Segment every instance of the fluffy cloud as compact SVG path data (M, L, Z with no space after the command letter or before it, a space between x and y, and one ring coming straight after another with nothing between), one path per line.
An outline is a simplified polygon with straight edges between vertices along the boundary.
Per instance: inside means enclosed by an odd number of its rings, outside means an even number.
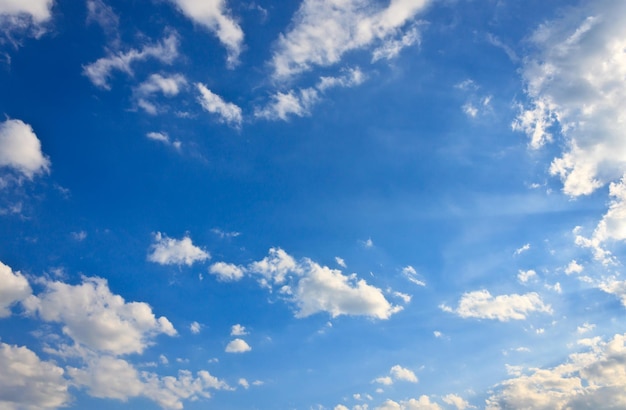
M226 383L216 378L206 371L199 371L195 377L191 372L184 370L179 371L178 377L168 376L163 377L149 372L140 372L125 360L108 356L93 357L85 368L68 368L68 373L76 385L87 388L90 395L95 397L121 400L125 401L129 398L143 396L155 402L164 409L183 409L182 400L196 400L200 397L210 398L210 389L216 390L231 389Z
M195 321L191 323L190 327L190 331L194 334L198 334L201 330L202 325L196 321Z
M247 335L248 333L245 328L245 327L239 324L236 324L232 326L231 331L231 336L240 336Z
M41 150L41 144L31 126L20 120L10 119L0 123L0 167L8 167L31 179L38 174L49 172L50 160L44 156Z
M165 77L159 74L152 74L148 79L135 88L133 92L138 106L148 113L148 114L155 115L159 112L159 108L151 101L151 97L156 93L160 93L168 97L172 97L179 94L182 89L187 85L187 80L183 75L177 74Z
M402 274L411 282L419 286L426 286L426 283L422 280L418 279L418 275L417 272L413 266L409 265L402 269Z
M226 349L225 347L225 352L230 353L242 353L247 352L252 350L252 348L243 339L237 338L227 344Z
M375 410L441 410L441 407L437 403L431 402L429 397L425 395L421 395L418 400L413 398L405 401L397 402L390 400L385 401L381 406L375 408Z
M547 409L584 408L620 409L626 407L626 369L623 364L626 360L626 335L617 334L606 343L597 338L580 340L579 344L589 347L588 351L571 354L567 362L548 369L532 368L528 374L504 381L498 387L497 392L488 399L486 408L491 410L515 408Z
M405 381L413 383L417 383L418 379L414 372L409 369L403 367L399 365L395 365L391 367L389 372L389 376L380 377L374 380L375 382L386 385L391 385L395 381Z
M220 121L236 127L240 127L242 122L242 109L235 104L226 102L218 95L213 93L204 85L198 82L196 86L200 94L198 101L207 112L217 115Z
M26 299L31 293L31 289L25 277L19 272L13 272L10 267L0 262L0 319L11 315L10 307L15 303Z
M148 255L147 260L163 265L168 265L175 264L180 265L184 264L190 266L195 262L208 260L211 257L209 253L193 244L190 237L186 236L179 240L170 238L159 232L155 234L155 243L150 247L151 251Z
M32 351L25 347L12 346L4 343L0 343L0 395L0 407L7 410L32 409L53 409L69 404L68 384L64 377L64 370L53 363L43 361Z
M241 279L244 275L244 268L236 265L223 262L218 262L210 265L209 272L212 274L217 275L220 280L229 281L236 281Z
M43 24L51 18L51 10L55 0L31 0L27 1L11 0L0 0L0 32L7 36L8 40L16 44L15 40L12 33L23 33L37 37L44 33ZM0 38L0 43L2 42L2 38Z
M531 269L526 271L522 270L519 270L517 277L520 282L522 283L526 283L531 279L536 277L536 272Z
M402 28L414 18L417 13L424 9L428 1L424 0L392 0L387 8L381 9L364 0L304 0L293 18L290 30L279 38L271 63L273 70L273 76L277 79L284 79L310 69L315 65L328 66L339 62L346 51L365 48L374 45L378 47L374 54L374 59L392 57L401 46L415 43L416 34L406 36Z
M168 134L163 132L147 132L146 137L152 140L161 142L162 143L173 147L176 149L180 149L182 145L182 142L178 140L171 141L171 140Z
M448 404L455 407L458 410L463 410L468 408L472 408L475 406L472 406L465 400L461 397L454 394L449 394L441 398L443 401Z
M343 275L341 271L322 266L306 258L298 262L280 248L271 248L268 257L249 266L248 270L253 273L261 274L267 282L280 285L284 284L280 289L281 293L297 306L296 317L303 318L319 312L327 312L333 317L341 315L363 315L382 319L386 319L403 308L396 306L392 306L385 298L381 290L368 284L362 279L357 279L355 274L348 276Z
M83 278L83 283L76 285L71 285L60 282L46 282L46 290L37 296L32 295L22 303L30 314L35 314L44 321L62 323L63 332L81 346L85 346L91 349L117 354L140 353L150 344L153 337L162 333L172 336L177 332L167 318L163 317L156 318L148 304L140 302L125 302L121 296L112 294L105 279L97 278Z
M158 43L144 46L141 50L133 49L126 52L111 53L106 57L101 58L92 63L88 64L83 67L83 74L89 78L92 83L98 87L105 89L110 89L108 82L114 70L121 71L129 75L134 74L131 66L133 63L153 58L167 64L171 64L178 55L178 44L179 42L177 34L171 34Z
M543 302L538 294L533 292L522 295L517 294L493 296L486 290L480 290L463 294L456 310L442 304L441 308L445 311L454 313L463 318L495 319L500 321L519 320L525 319L527 314L534 312L552 313L551 307Z
M572 8L560 19L541 25L531 38L537 50L535 54L526 58L522 73L527 85L526 90L530 103L523 109L512 127L526 132L531 137L531 146L537 148L551 140L550 130L557 127L566 140L566 151L552 162L550 172L562 179L564 192L570 196L586 195L610 181L621 176L626 169L626 143L624 137L626 86L623 79L626 74L626 62L623 51L626 46L626 27L623 23L626 13L626 3L613 0L601 0L588 3L579 8Z
M228 53L227 62L230 67L236 66L243 44L244 34L241 28L233 18L229 16L230 13L226 6L226 0L169 0L175 4L182 13L196 23L203 26L215 34L223 45L227 48Z
M605 292L617 296L621 301L623 306L626 307L626 281L618 281L614 279L609 279L599 284L599 288Z

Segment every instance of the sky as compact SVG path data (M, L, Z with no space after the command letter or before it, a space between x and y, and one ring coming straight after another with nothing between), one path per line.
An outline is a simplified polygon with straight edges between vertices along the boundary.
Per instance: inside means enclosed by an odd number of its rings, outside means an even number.
M0 408L10 410L59 409L327 409L331 410L452 409L626 409L626 280L623 274L626 226L626 2L619 0L570 1L444 0L142 0L0 0Z

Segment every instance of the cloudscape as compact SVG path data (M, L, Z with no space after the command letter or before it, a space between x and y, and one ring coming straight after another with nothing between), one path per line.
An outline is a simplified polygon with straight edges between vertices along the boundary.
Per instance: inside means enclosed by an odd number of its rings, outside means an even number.
M10 410L66 409L315 409L319 410L626 409L626 281L623 270L626 235L626 2L619 0L570 1L434 0L145 0L0 0L0 408Z

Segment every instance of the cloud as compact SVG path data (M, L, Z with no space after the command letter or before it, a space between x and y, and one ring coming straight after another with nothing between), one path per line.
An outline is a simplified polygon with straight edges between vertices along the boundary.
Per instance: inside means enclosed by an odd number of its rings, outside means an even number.
M14 37L15 34L22 34L35 37L41 36L45 31L43 24L50 20L52 8L54 4L54 0L31 0L27 1L11 0L2 0L0 3L0 33L4 34L8 41L18 46L18 43ZM3 43L2 38L0 38L0 43Z
M456 407L457 410L463 410L469 408L473 408L474 406L469 405L469 403L465 400L459 396L454 394L449 394L441 398L446 403L452 406Z
M518 280L522 283L526 283L531 279L535 277L536 277L536 272L531 269L526 271L522 270L519 270L519 272L517 276Z
M134 97L137 102L137 105L149 114L154 115L158 114L159 108L151 99L154 94L160 93L168 97L172 97L178 95L183 88L187 85L187 80L183 75L177 74L165 77L159 74L152 74L147 80L143 82L133 90Z
M626 85L623 80L626 70L626 61L623 57L623 51L626 44L626 27L623 22L626 11L626 3L612 0L601 0L585 4L581 7L568 9L562 18L542 24L530 38L537 51L525 58L522 71L529 103L521 109L513 128L527 133L531 139L530 146L537 149L552 139L551 130L558 130L565 140L565 151L551 162L550 173L561 178L564 192L572 196L587 195L614 179L621 177L626 170L626 140L624 136Z
M90 359L87 366L83 368L68 367L68 373L76 385L87 388L92 397L115 399L125 401L133 397L145 397L155 402L164 409L183 409L182 400L196 400L201 397L207 398L211 397L210 390L230 390L230 386L203 370L197 372L195 378L190 371L180 370L177 377L169 376L162 377L150 372L140 372L131 364L125 360L109 356L101 356Z
M210 259L210 254L204 250L194 245L190 237L186 236L179 240L170 238L158 231L155 235L155 243L150 248L150 252L147 257L148 261L154 262L163 265L170 265L174 264L191 266L194 262L201 262Z
M217 115L220 122L224 122L235 127L240 127L242 122L242 109L235 104L226 102L219 96L210 91L206 86L200 83L196 83L196 86L200 94L198 101L207 112Z
M582 265L578 264L576 260L572 260L565 269L565 274L569 275L573 273L581 273L584 269Z
M622 305L626 308L626 281L618 281L614 279L609 279L600 283L598 287L606 293L611 294L620 298Z
M191 323L190 327L190 331L194 334L198 334L201 330L201 324L196 321L195 321Z
M45 281L45 291L36 296L32 295L22 303L29 314L38 316L42 321L61 323L63 327L63 333L79 344L95 350L117 354L142 353L144 349L152 343L151 339L160 334L174 336L176 331L170 321L164 317L156 318L148 304L141 302L125 302L121 296L112 294L105 279L95 277L91 278L84 277L82 283L77 285L70 285L60 282Z
M225 349L225 352L230 353L242 353L247 352L252 350L252 348L243 339L237 338L228 343L228 344Z
M174 32L156 44L148 45L144 46L141 50L133 49L126 52L111 53L106 57L101 58L92 63L83 66L83 74L88 77L95 86L108 90L110 89L109 81L113 71L120 71L133 76L133 72L131 65L136 62L144 61L150 58L153 58L166 64L171 64L178 55L178 46L179 42L178 37Z
M396 381L405 381L413 383L417 383L418 379L414 372L409 369L403 367L399 365L395 365L391 367L389 372L389 376L385 376L381 377L375 379L374 382L379 383L385 385L392 385Z
M238 380L238 384L244 388L247 389L249 388L249 383L245 378L241 378Z
M30 180L36 175L49 172L50 162L48 158L42 153L40 140L38 139L31 126L20 120L9 119L0 123L0 167L9 167Z
M426 283L422 280L418 279L417 274L418 276L417 272L413 266L409 265L408 265L402 269L402 274L411 282L419 286L426 286Z
M380 406L375 408L375 410L443 410L437 403L431 402L429 396L423 395L416 399L412 398L408 400L399 402L399 403L392 400L387 400Z
M0 395L0 407L7 410L32 409L53 409L67 405L71 401L68 392L68 383L64 377L64 370L51 362L42 361L34 352L25 347L21 347L0 343Z
M235 281L239 280L243 277L245 272L244 268L236 265L223 262L218 262L211 265L209 269L209 273L217 275L220 280L227 281Z
M11 306L26 299L32 292L31 288L26 278L19 272L13 272L11 268L0 261L0 318L4 318L11 315Z
M248 333L245 328L245 327L239 324L236 324L232 326L230 335L233 336L240 336L247 335Z
M179 11L194 22L203 26L216 35L220 41L226 48L228 53L227 61L228 67L233 67L238 64L238 59L242 49L243 44L244 34L241 28L233 18L229 16L230 12L227 8L225 0L169 0L178 7Z
M182 142L178 140L175 140L172 142L168 134L163 132L147 132L146 137L152 140L161 142L162 143L173 147L178 150L182 147Z
M533 292L522 295L517 294L493 296L486 290L480 290L466 293L462 296L457 308L453 309L445 305L441 305L442 310L452 313L454 313L463 318L468 318L491 319L502 321L517 320L525 320L527 314L533 312L552 313L551 307L543 302L538 294Z
M119 35L118 31L119 25L119 17L109 5L105 4L103 0L88 0L86 4L87 8L87 23L91 23L94 22L98 24L107 35L112 42L116 45L119 43Z
M497 386L497 391L487 401L487 410L515 408L551 409L584 409L596 408L611 409L626 408L626 368L622 365L626 360L626 335L616 334L610 341L604 342L597 338L580 340L579 344L588 348L588 350L571 354L566 362L551 368L531 368L528 374L504 381Z
M362 49L372 46L378 46L374 59L392 57L396 49L402 47L404 43L411 43L411 37L419 37L415 34L406 36L402 28L414 18L417 13L424 9L429 1L423 0L392 0L387 8L380 9L362 0L348 0L339 2L330 0L304 0L292 20L290 30L285 34L281 34L275 46L275 50L270 64L273 70L273 77L280 80L288 78L317 66L328 66L338 63L344 54L351 50Z
M412 27L398 39L390 39L386 41L372 52L372 63L382 59L389 60L396 58L404 48L406 48L420 42L420 36L416 27Z
M281 285L280 293L297 306L296 317L301 318L321 312L328 312L333 318L342 315L361 315L384 319L401 310L401 306L392 306L385 298L381 290L368 284L362 279L357 279L355 274L348 276L343 275L341 271L320 265L307 258L298 262L280 248L272 248L269 252L269 256L260 261L254 262L248 267L248 271L262 275L267 283Z
M529 243L526 243L521 247L515 250L514 255L515 256L519 255L529 250L531 247Z
M340 257L335 257L335 260L338 265L343 268L347 268L347 266L344 259Z

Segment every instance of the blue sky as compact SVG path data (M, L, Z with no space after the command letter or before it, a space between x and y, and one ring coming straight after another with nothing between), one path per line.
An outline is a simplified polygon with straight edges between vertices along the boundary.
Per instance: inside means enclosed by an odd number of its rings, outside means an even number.
M626 111L626 4L620 1L308 0L297 2L210 0L0 0L0 341L0 407L12 410L70 408L111 409L487 409L626 408L625 281L622 274L626 234Z

